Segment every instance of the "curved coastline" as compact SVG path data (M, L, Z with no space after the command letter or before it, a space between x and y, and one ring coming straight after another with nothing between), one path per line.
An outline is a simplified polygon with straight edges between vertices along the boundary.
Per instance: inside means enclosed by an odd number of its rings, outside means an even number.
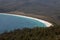
M53 25L53 24L44 20L32 17L20 15L12 14L4 13L0 13L0 14L7 15L13 16L22 17L31 19L41 22L46 25L46 27L54 26Z

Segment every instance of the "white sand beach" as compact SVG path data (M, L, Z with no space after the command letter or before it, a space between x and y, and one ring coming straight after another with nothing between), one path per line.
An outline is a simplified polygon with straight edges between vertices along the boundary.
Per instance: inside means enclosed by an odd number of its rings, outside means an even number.
M12 14L4 13L0 13L0 14L7 15L13 16L22 17L31 19L44 23L46 26L47 27L53 26L53 24L47 21L43 20L37 18L31 17L20 15Z

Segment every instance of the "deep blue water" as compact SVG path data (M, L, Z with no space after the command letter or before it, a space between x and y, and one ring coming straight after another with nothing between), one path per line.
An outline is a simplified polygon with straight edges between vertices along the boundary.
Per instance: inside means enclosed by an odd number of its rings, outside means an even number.
M46 26L42 23L38 21L27 18L20 17L7 15L0 14L0 32L8 31L20 28L20 29L25 28L32 28L40 26L38 27L44 27Z

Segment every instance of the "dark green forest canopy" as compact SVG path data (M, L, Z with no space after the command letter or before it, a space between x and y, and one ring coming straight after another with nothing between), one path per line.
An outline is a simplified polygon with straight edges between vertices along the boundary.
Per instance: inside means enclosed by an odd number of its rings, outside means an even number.
M0 34L0 40L60 40L60 26L57 26L57 25L53 27L43 28L38 28L38 27L30 29L28 28L21 29L17 29L13 31L7 32L3 32L5 33Z

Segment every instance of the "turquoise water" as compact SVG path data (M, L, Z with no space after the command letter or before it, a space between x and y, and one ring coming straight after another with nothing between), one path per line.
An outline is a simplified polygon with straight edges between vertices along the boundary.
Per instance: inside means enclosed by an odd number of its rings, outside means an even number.
M14 16L6 15L0 14L0 32L3 32L8 30L8 31L20 28L20 29L25 28L29 28L40 27L44 27L46 26L42 23L38 21L27 18Z

